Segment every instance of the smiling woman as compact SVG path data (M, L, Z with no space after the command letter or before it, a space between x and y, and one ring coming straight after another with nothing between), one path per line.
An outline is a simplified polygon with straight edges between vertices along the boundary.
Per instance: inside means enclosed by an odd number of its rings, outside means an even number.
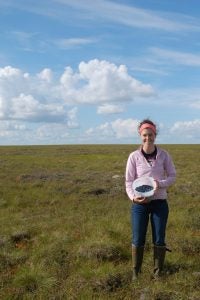
M162 274L166 250L165 233L168 216L168 211L167 194L166 189L175 181L176 173L174 165L168 153L155 145L155 141L157 133L156 125L150 119L145 119L139 124L138 129L142 143L140 148L130 154L127 162L126 173L126 191L132 203L131 213L132 223L132 245L133 267L133 280L135 280L141 271L142 262L149 217L150 216L152 231L152 236L154 248L154 271L153 275L155 279ZM139 195L133 189L132 185L135 180L146 178L146 176L152 177L154 181L154 190L153 195L149 196Z

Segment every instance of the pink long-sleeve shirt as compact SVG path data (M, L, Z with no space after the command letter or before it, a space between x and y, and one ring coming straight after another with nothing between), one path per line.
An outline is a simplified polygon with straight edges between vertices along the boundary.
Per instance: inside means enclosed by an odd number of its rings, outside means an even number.
M175 180L176 176L176 172L175 167L171 158L167 151L157 147L157 152L156 159L154 160L152 165L149 164L143 155L140 148L130 154L127 163L126 170L126 174L125 176L126 180L125 182L127 195L132 201L134 197L134 192L132 188L133 181L138 178L142 176L150 176L154 178L154 179L158 181L159 187L155 192L153 196L149 197L149 200L163 199L167 199L167 189Z

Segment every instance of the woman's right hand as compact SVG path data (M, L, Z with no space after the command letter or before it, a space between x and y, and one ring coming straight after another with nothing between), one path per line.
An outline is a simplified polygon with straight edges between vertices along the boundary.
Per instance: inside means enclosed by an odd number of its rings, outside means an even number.
M141 204L146 203L147 203L149 202L148 198L137 196L136 195L133 199L133 203Z

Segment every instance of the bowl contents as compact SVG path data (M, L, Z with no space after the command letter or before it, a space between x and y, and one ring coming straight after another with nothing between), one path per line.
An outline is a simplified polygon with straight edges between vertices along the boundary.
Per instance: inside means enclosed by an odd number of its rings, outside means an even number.
M141 193L145 193L150 191L153 190L153 187L148 185L144 185L146 184L139 186L135 188L136 191Z

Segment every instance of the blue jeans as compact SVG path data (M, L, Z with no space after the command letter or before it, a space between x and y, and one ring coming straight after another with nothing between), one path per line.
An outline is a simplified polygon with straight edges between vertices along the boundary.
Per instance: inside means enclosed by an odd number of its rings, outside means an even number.
M152 240L154 245L161 246L165 246L165 234L168 216L169 211L168 204L166 200L152 200L151 202L144 204L139 204L133 203L131 210L132 232L132 244L137 247L144 246L145 244L146 235L148 226L149 218L150 217L152 232Z

